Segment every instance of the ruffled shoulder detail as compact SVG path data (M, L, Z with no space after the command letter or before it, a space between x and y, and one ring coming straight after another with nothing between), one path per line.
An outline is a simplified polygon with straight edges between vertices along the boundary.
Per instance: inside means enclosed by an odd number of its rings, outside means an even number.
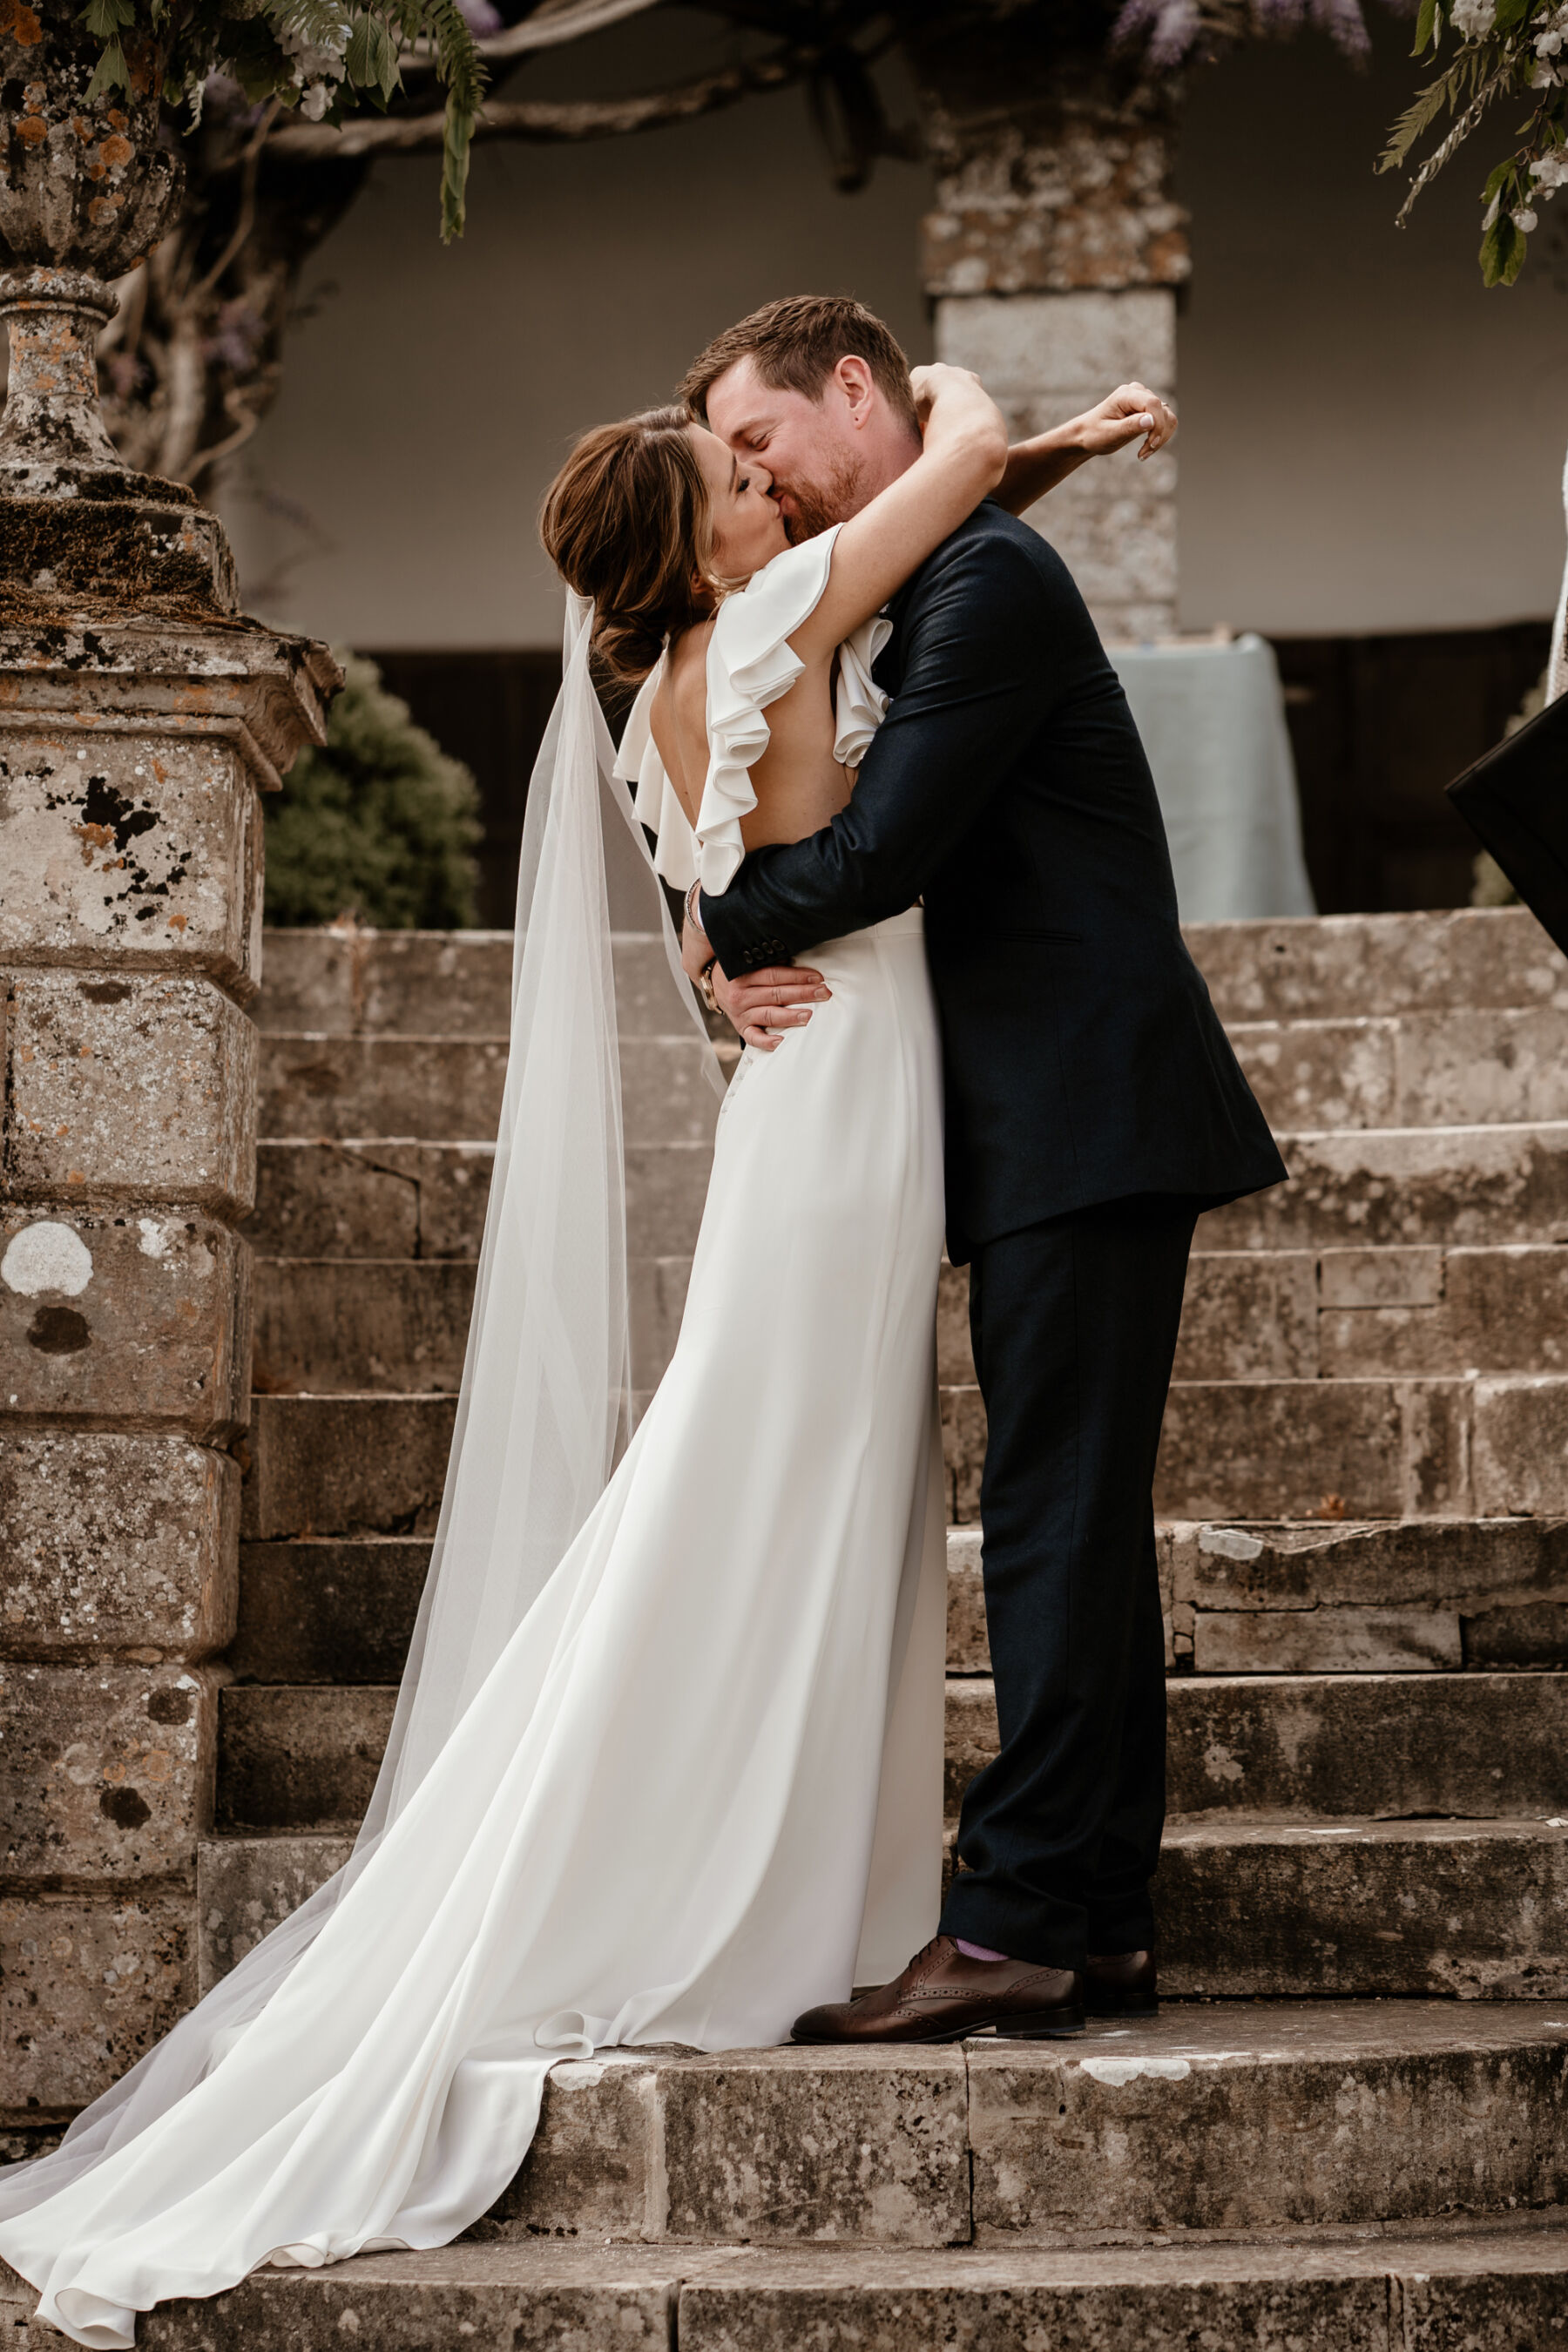
M639 690L625 726L613 773L631 787L635 812L641 824L656 835L654 865L662 880L684 894L697 877L697 841L687 814L670 782L651 731L651 706L666 668L663 654Z
M885 614L879 614L860 625L839 646L836 701L835 759L846 767L858 768L889 708L889 696L876 685L871 669L892 636L893 624Z
M815 610L826 586L838 526L783 551L719 608L707 656L707 714L710 761L697 826L697 864L704 890L713 897L724 893L744 856L742 821L757 805L749 771L767 747L771 732L763 712L791 688L805 667L787 640Z

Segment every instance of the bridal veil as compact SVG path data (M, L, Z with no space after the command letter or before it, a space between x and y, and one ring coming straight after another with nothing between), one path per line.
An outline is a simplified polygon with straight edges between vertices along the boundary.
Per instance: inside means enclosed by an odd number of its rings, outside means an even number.
M531 778L524 821L514 949L510 1059L457 1420L433 1555L384 1761L364 1822L348 1864L262 1941L126 2075L78 2118L53 2154L0 2170L0 2219L43 2203L122 2147L198 2084L289 1977L405 1807L597 1501L631 1422L624 1150L606 835L625 825L645 907L637 928L663 932L669 971L669 1028L703 1027L680 967L673 929L591 679L592 605L568 592L563 684Z

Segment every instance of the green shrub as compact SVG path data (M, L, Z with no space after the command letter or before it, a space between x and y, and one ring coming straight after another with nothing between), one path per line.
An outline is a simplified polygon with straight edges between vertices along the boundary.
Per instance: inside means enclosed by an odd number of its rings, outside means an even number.
M477 869L473 851L482 835L477 786L468 769L442 752L431 735L412 721L406 704L384 691L374 662L344 655L345 686L330 709L327 745L301 752L285 779L282 792L266 800L266 921L278 926L315 926L349 915L378 929L472 928L477 922Z

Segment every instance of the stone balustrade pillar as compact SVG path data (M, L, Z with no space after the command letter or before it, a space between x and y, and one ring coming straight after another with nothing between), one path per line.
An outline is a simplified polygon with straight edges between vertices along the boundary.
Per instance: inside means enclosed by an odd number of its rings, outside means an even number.
M935 309L937 356L981 372L1018 436L1045 429L1089 404L1120 381L1135 375L1169 396L1175 382L1175 290L1189 273L1184 215L1169 194L1175 119L1173 89L1140 79L1131 63L1109 57L1100 34L1079 50L1043 38L1036 16L1026 13L1009 21L910 42L937 183L937 207L923 223L923 279ZM1176 616L1175 463L1169 455L1142 467L1129 455L1083 468L1028 517L1060 549L1107 638L1141 638L1172 631Z
M220 1654L235 1627L239 1472L232 1452L249 1418L248 1262L238 1227L254 1198L257 1041L246 1007L258 984L263 849L260 800L305 741L319 741L338 672L323 647L273 633L239 614L225 534L191 491L121 467L97 415L92 341L115 299L100 278L35 257L14 179L0 230L25 265L0 278L0 313L11 321L10 396L0 427L0 1757L5 1844L0 1859L0 2147L28 2154L125 2070L195 1997L195 1845L212 1821ZM45 32L70 38L69 8L45 11ZM45 38L32 86L51 87Z

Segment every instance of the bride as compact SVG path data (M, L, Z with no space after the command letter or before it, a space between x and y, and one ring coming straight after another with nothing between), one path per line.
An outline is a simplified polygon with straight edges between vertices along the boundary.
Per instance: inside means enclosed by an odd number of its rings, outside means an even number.
M564 683L528 802L507 1094L442 1524L385 1765L352 1863L259 1946L44 2158L0 2175L0 2254L40 2291L39 2317L86 2347L130 2347L138 2313L168 2297L214 2295L264 2263L322 2264L367 2250L447 2243L499 2197L529 2149L551 2063L607 2046L679 2042L708 2051L781 2042L799 2011L891 1974L934 1929L939 1898L944 1586L932 1331L942 1232L940 1057L918 908L816 951L826 986L806 1025L742 1059L722 1106L709 1195L676 1355L611 1475L626 1386L623 1160L602 818L625 819L646 858L590 680L590 652L638 672L668 640L628 721L625 750L666 876L722 891L749 845L810 834L845 803L883 705L870 677L886 599L1003 477L1003 419L972 376L940 367L919 372L924 454L851 521L792 549L765 476L676 410L604 428L576 448L546 500L544 541L572 590Z

